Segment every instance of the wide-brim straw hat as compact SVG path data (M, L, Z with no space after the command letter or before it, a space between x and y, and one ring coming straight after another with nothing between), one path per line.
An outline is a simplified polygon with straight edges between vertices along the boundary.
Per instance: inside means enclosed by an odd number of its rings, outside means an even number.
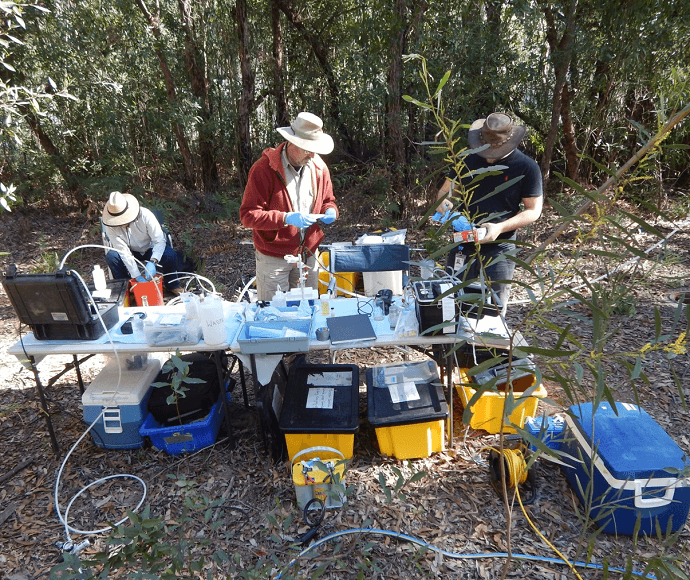
M471 148L475 149L488 144L487 148L477 153L479 156L490 159L499 159L514 151L526 134L526 127L514 124L510 116L503 113L492 113L485 119L479 119L472 123L468 133L468 143Z
M327 134L323 132L323 122L319 117L311 113L301 111L289 127L280 127L276 129L286 140L307 151L323 155L331 153L334 148L334 143L332 138Z
M109 199L103 211L102 218L103 223L108 226L121 226L132 222L138 217L140 206L138 201L132 194L124 194L118 191L114 191L110 195Z

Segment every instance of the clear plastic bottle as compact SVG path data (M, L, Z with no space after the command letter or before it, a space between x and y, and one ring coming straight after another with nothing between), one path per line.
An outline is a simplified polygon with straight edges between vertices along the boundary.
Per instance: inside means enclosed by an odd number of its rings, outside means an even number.
M95 265L92 274L94 285L96 291L101 291L105 290L107 285L104 271L99 265Z

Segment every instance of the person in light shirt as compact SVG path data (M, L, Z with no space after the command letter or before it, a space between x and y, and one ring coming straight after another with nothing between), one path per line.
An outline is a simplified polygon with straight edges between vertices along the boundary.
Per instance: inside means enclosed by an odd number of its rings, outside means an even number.
M178 296L183 290L180 283L174 273L178 272L179 257L176 251L166 243L166 237L160 224L153 212L141 206L133 195L114 191L110 195L102 214L104 234L111 248L104 257L114 279L135 279L140 282L151 280L159 268L164 276L164 282L168 290ZM145 265L141 270L139 261Z

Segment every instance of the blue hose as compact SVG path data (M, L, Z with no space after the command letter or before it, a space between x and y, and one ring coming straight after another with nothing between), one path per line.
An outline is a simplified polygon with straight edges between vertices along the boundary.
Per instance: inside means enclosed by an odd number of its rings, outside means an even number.
M479 553L473 554L448 552L412 536L392 531L372 528L365 529L357 528L333 533L318 540L300 552L288 565L287 570L291 567L304 555L330 541L340 537L356 534L373 534L393 537L413 543L438 553L448 558L459 560L465 559L512 558L516 560L533 561L564 565L569 564L558 558L554 558L515 553L510 554L498 552L494 553ZM605 570L602 565L578 561L572 561L570 565L587 569ZM632 576L648 580L657 580L655 575L631 572ZM624 573L628 570L615 567L607 567L607 571ZM274 578L277 580L282 577L282 571Z

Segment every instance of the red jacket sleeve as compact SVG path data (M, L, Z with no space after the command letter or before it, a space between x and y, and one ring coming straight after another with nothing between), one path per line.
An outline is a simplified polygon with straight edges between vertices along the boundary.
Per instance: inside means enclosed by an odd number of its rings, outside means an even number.
M266 157L262 157L250 170L240 209L240 220L244 226L253 230L278 230L284 226L284 213L291 210L285 203L285 208L275 208L277 199L273 199L276 189L279 189L278 177L270 167Z

